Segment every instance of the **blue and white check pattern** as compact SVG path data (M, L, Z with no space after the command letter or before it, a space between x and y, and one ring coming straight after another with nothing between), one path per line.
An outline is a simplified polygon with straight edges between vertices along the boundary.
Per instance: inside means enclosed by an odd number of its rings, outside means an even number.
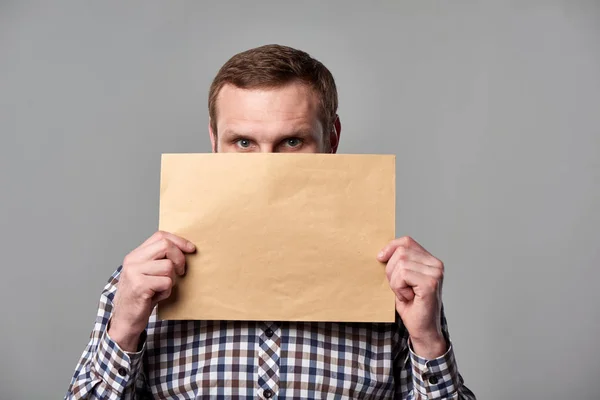
M102 293L96 321L88 344L77 366L65 399L222 399L237 398L260 399L463 399L475 399L474 394L465 386L456 366L452 346L442 357L432 360L422 359L411 351L407 332L399 318L394 324L221 321L161 321L153 314L141 339L139 351L135 353L124 352L107 334L120 268L113 275ZM442 318L444 332L448 338L446 319Z

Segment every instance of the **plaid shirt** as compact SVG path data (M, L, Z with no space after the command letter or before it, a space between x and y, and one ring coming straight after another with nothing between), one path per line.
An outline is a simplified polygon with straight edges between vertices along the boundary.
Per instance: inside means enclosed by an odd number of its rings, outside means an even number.
M407 331L398 317L396 324L214 321L159 321L154 311L140 341L139 351L135 353L125 352L107 334L120 267L113 275L102 293L96 321L88 344L77 366L65 399L197 399L201 398L306 399L475 399L474 394L463 385L463 380L458 372L451 345L446 354L434 360L426 360L413 353L409 345ZM448 337L446 319L442 317L444 334Z

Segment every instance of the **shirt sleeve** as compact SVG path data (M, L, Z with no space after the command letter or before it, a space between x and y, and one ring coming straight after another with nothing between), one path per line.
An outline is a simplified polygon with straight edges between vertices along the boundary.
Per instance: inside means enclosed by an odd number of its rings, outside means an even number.
M449 335L447 322L442 307L442 329L448 344L448 350L440 357L430 360L421 357L413 352L407 330L400 320L403 335L402 346L400 353L407 356L397 358L399 362L404 362L404 364L396 366L400 371L400 375L403 379L397 383L400 387L396 387L396 398L404 400L476 400L474 393L464 385L464 381L459 372Z
M118 400L135 398L135 382L142 368L143 355L146 345L146 333L142 334L137 352L133 353L122 350L117 343L112 340L107 332L113 307L113 300L121 268L119 268L111 277L101 295L95 324L88 343L78 363L64 400L89 399Z

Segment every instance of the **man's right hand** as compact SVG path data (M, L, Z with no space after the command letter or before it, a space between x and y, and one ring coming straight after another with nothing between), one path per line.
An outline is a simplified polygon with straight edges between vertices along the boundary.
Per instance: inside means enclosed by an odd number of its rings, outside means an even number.
M185 253L191 253L195 251L194 244L182 238L167 232L158 231L142 244L125 257L120 275L114 302L114 307L108 333L113 340L124 350L130 352L136 352L140 336L146 327L153 309L158 302L169 297L174 283L175 274L182 276L185 272Z

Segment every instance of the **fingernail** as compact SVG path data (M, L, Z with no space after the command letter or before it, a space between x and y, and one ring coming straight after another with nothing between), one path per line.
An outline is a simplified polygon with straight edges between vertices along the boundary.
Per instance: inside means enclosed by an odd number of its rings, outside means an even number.
M188 242L187 246L189 250L193 250L195 249L195 245L191 242Z
M383 251L379 252L379 253L377 257L380 258L380 259L384 257L385 253L386 252Z

